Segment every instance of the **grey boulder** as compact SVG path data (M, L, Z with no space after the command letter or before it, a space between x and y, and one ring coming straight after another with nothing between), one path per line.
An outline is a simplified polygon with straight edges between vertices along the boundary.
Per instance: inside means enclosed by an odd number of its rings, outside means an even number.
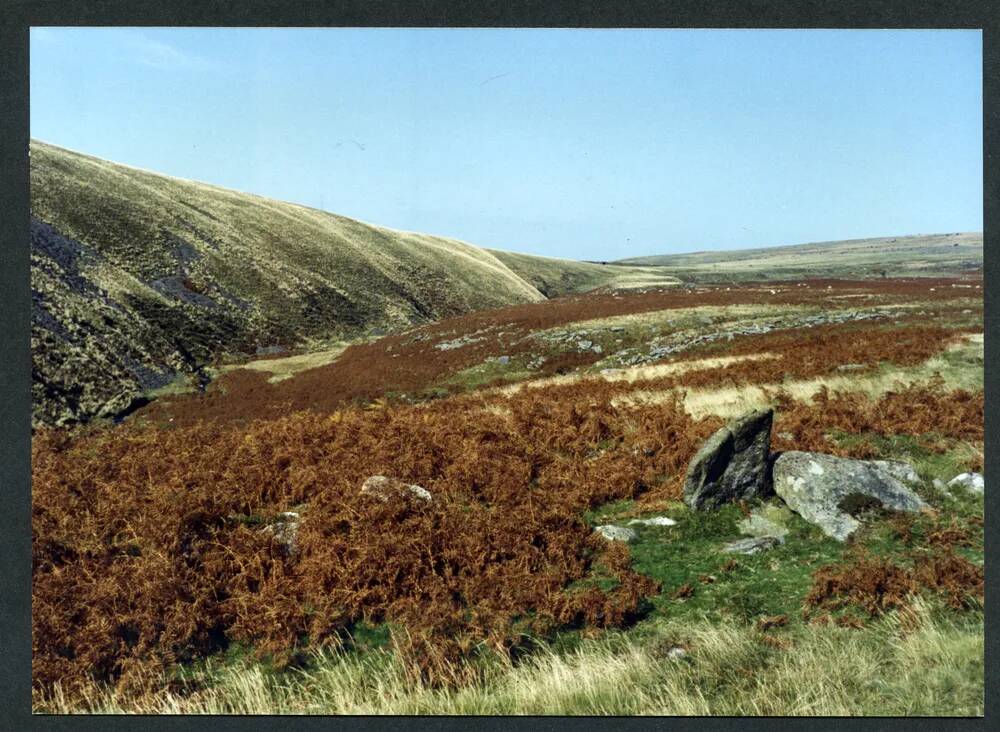
M764 497L769 493L768 460L773 413L771 408L747 413L719 430L707 440L689 464L684 486L684 501L693 509L712 509L733 501Z
M901 466L905 464L858 460L817 453L791 451L783 453L773 462L773 488L791 509L808 521L820 527L827 535L843 542L860 527L860 522L846 511L844 506L853 500L866 501L874 500L890 510L915 512L925 509L926 505L899 477L912 475Z

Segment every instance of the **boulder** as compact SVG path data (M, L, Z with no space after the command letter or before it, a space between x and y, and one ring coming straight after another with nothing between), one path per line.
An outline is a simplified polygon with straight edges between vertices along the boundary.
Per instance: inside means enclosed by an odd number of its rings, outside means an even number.
M978 473L963 473L948 481L947 487L962 487L971 493L984 494L984 478L982 474Z
M606 539L613 541L623 541L627 543L631 543L637 539L638 535L635 530L625 527L613 525L603 525L595 527L595 531Z
M396 496L410 495L420 500L430 502L432 498L430 492L418 485L406 483L397 479L379 475L375 475L366 479L362 485L361 494L373 496L384 502L388 501L391 497Z
M908 475L899 465L882 461L863 461L817 453L790 451L778 456L773 465L773 489L791 509L808 521L818 526L828 535L843 542L860 526L860 522L845 510L845 506L853 502L873 501L890 510L916 512L928 507L898 476Z
M711 509L733 501L764 497L770 492L768 476L768 460L773 409L763 409L747 413L719 430L707 440L689 464L684 487L684 500L692 509Z

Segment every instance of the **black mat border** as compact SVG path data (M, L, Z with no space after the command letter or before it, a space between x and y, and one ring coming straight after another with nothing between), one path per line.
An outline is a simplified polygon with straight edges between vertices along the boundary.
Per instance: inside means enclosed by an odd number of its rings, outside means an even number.
M673 729L768 729L777 726L800 729L950 729L985 728L985 720L889 718L874 719L598 718L270 717L74 717L30 715L30 305L28 239L28 27L32 25L239 26L526 27L857 28L983 28L985 282L997 282L1000 271L994 229L1000 203L1000 179L994 165L999 147L997 101L1000 90L1000 41L994 2L900 0L821 2L710 2L689 0L670 2L589 2L502 0L463 2L444 0L325 2L163 0L158 2L130 0L7 0L0 5L0 247L0 323L5 343L0 355L0 490L7 524L0 533L0 729L195 729L210 725L217 730L293 728L410 729L508 729L514 726L553 730L605 727L624 730ZM989 283L984 288L986 316L986 475L997 475L997 429L995 349L997 296ZM987 602L987 690L996 689L997 627L995 609ZM997 540L986 532L987 595L992 599L996 582L990 569L997 557ZM991 518L998 508L998 492L987 490L986 513ZM997 698L987 693L986 720L997 717Z

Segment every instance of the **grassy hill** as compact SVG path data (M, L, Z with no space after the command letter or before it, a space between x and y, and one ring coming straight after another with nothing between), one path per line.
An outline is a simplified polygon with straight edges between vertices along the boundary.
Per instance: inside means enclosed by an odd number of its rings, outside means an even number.
M643 267L658 266L667 268L670 273L686 281L709 281L782 280L822 277L845 278L861 278L885 276L944 276L981 269L983 260L983 234L975 232L891 237L815 243L764 248L639 257L622 260L616 264Z
M194 372L222 353L251 353L298 344L307 339L340 339L359 335L375 327L392 330L474 310L542 300L546 297L491 252L456 240L391 230L305 207L191 181L157 175L32 140L31 159L34 421L48 423L119 414L146 390L163 386L182 372Z
M653 266L625 266L618 264L603 264L546 257L494 250L488 250L522 278L548 297L554 297L606 287L614 289L627 289L678 285L680 281L664 268Z

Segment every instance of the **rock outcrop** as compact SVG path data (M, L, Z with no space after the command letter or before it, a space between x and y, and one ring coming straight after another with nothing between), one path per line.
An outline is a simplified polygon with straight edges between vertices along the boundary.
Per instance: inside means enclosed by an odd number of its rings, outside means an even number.
M689 465L684 487L684 500L692 509L712 509L729 502L764 497L770 492L768 476L768 460L773 413L772 408L750 412L717 431L700 449Z
M853 501L873 500L887 509L914 512L924 509L926 505L900 478L917 477L912 468L904 463L891 463L887 461L863 461L816 453L792 451L780 454L773 464L773 489L791 509L808 521L818 526L828 535L843 542L860 526L860 522L844 508Z

